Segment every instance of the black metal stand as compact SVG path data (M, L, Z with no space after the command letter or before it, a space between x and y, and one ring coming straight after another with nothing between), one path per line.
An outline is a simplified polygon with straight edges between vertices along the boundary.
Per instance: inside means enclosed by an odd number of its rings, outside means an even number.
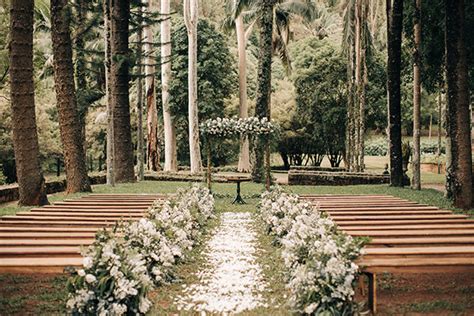
M233 204L246 204L246 202L242 199L241 195L240 184L241 183L240 181L236 181L237 185L237 195L232 203Z

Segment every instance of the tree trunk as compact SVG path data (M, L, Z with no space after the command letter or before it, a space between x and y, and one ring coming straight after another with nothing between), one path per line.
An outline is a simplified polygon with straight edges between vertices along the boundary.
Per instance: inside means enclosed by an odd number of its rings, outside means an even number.
M355 30L355 86L356 90L354 108L353 115L355 142L354 168L356 172L359 172L361 168L360 163L360 154L361 146L360 148L362 134L361 136L360 131L360 104L363 84L362 81L362 23L362 0L355 0L355 22L354 26Z
M248 118L247 93L247 80L246 69L247 65L246 58L246 40L244 24L242 15L239 15L235 21L237 38L238 54L239 85L239 112L240 118ZM240 148L238 166L238 172L250 172L250 165L249 142L247 136L240 136Z
M189 138L190 168L191 174L196 174L202 170L199 136L197 93L197 37L198 15L198 0L184 0L184 16L188 37L188 108Z
M75 90L73 63L72 62L72 44L70 34L70 14L67 0L51 0L51 30L53 50L54 57L53 62L55 87L59 119L60 134L63 146L63 151L67 186L66 193L87 192L91 192L91 187L89 181L84 156L85 158L81 125L79 120Z
M142 55L143 35L143 12L142 7L139 7L139 25L138 36L137 59L138 72L137 83L137 112L138 116L137 129L137 152L138 174L138 180L143 182L144 178L144 146L143 123L143 79L142 81L143 69L142 65L143 59Z
M169 101L170 96L169 91L169 86L171 79L171 28L170 5L170 0L161 0L161 14L166 19L161 22L161 69L162 99L165 151L165 156L164 171L173 172L177 172L178 169L177 158L176 133L172 115L170 108Z
M76 87L76 92L77 108L81 130L82 140L84 148L84 153L85 155L87 150L86 127L86 118L89 104L87 103L86 96L87 79L86 78L86 62L84 54L85 46L84 34L85 30L87 9L85 0L79 0L75 2L76 22L76 28L74 36L74 43L75 49L73 59L74 57L74 64Z
M112 0L111 4L111 91L111 95L113 103L114 131L114 141L115 157L114 162L115 180L118 182L134 182L134 166L133 147L131 137L130 110L129 99L129 44L128 40L129 34L130 0Z
M414 46L415 44L413 55L413 98L413 140L414 152L412 164L413 178L412 185L413 189L420 190L421 188L420 160L421 156L420 143L420 120L421 98L421 75L420 71L421 59L420 53L421 41L421 0L414 0L415 9L414 16Z
M39 157L39 150L35 111L33 72L33 0L10 0L10 32L9 69L13 141L17 176L19 187L19 205L41 205L48 204L45 188L45 182L41 169Z
M147 160L148 170L157 171L161 170L160 161L160 154L158 138L158 117L156 99L155 76L155 56L156 58L155 50L153 46L154 40L154 29L152 25L146 24L144 27L144 41L145 45L144 49L145 57L145 73L146 77L145 84L146 96L147 118ZM150 0L148 3L147 13L149 15L157 11L155 0Z
M447 130L448 136L451 141L451 163L447 169L446 178L446 184L447 190L452 198L455 206L464 209L468 209L472 207L473 203L472 180L472 159L470 118L467 58L467 53L465 45L464 14L465 9L463 0L445 0L446 12L446 31L445 35L446 55L447 89Z
M256 100L255 116L259 118L267 117L270 120L271 91L272 59L273 48L272 47L273 23L273 9L275 4L275 0L268 0L270 1L261 0L259 3L260 16L259 14L259 44L258 69L257 78L259 78L257 83ZM264 177L264 152L265 144L260 144L261 140L257 137L253 147L255 160L252 165L252 177L254 181L261 182Z
M115 181L114 162L115 158L114 133L114 112L111 93L111 61L110 48L111 44L110 40L111 34L110 23L111 25L110 0L104 0L103 6L104 12L104 57L105 79L105 91L107 106L106 104L107 118L107 137L106 141L107 145L106 150L106 157L107 173L106 180L108 185L115 186Z
M390 166L391 186L403 187L402 145L401 128L401 94L400 89L401 79L400 75L401 69L401 48L403 21L403 0L394 0L393 5L390 10L388 36L387 49L388 53L387 74L388 101L389 117L390 157Z
M438 94L438 133L437 152L438 170L438 174L441 174L441 163L442 143L442 133L443 119L442 104L441 91L439 91Z

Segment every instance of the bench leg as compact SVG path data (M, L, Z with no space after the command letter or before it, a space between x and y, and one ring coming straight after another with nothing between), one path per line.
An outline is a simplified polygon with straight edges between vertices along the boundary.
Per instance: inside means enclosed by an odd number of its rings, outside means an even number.
M376 313L377 297L377 293L376 274L374 273L364 273L367 275L368 281L368 306L372 313L374 314Z

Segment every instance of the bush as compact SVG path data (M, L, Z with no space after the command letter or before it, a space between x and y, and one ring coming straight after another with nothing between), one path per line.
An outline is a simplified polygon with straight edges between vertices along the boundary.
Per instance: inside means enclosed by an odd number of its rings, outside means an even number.
M269 231L283 247L282 254L288 274L289 281L287 287L290 291L289 301L296 312L301 313L319 315L351 315L355 313L357 308L353 301L354 295L354 288L359 267L353 262L360 254L364 241L360 239L355 239L339 230L333 221L307 203L299 202L296 195L287 194L277 187L271 191L263 193L259 209L260 216L266 224Z
M377 139L377 140L365 143L364 154L367 156L386 156L388 153L388 148L387 140L383 139Z
M148 218L144 218L137 222L117 224L113 231L100 231L96 236L95 242L84 251L84 267L72 276L68 283L69 298L67 302L67 307L73 315L106 315L145 314L152 305L147 296L153 286L158 286L173 279L173 265L183 259L187 251L192 248L198 237L201 229L213 214L214 206L214 199L208 189L193 185L188 191L180 190L175 199L164 203L157 201L148 211Z

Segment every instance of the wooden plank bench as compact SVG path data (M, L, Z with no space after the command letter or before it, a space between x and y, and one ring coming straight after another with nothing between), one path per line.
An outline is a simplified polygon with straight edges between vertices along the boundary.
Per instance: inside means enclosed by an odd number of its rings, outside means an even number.
M367 275L369 288L369 307L375 313L377 298L377 273L389 273L474 272L474 220L462 214L455 214L448 210L442 210L431 206L418 204L391 196L371 195L304 195L299 198L318 206L333 219L340 229L355 237L367 237L371 238L358 262L362 272Z
M40 208L34 208L27 212L19 212L15 215L4 216L0 218L0 273L39 273L61 273L66 266L78 266L82 265L81 247L92 244L98 229L110 227L118 221L131 221L141 219L150 205L159 199L164 200L168 197L164 195L136 195L132 194L104 195L93 194L76 199L70 199Z

